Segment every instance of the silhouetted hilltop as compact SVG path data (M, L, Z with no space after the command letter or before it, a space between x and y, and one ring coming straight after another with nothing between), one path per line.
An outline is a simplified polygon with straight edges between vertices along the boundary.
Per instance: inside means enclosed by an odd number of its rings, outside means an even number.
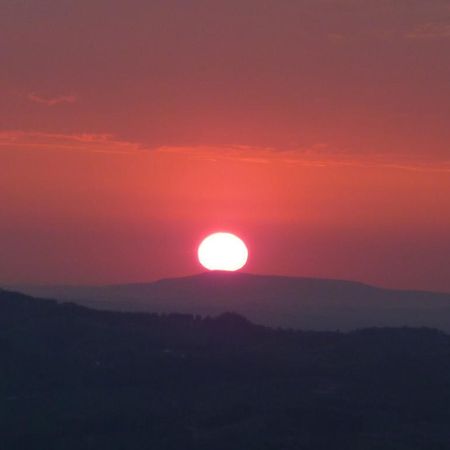
M232 312L213 318L181 314L124 313L94 310L72 304L64 304L0 290L0 439L7 450L78 449L177 450L320 449L351 450L370 449L421 450L450 448L450 383L450 335L428 328L372 328L347 333L276 330L254 324Z
M0 287L0 314L6 317L10 314L19 314L23 313L28 314L34 311L41 313L51 308L56 307L57 303L55 300L48 300L40 298L34 298L24 294L2 289Z
M254 275L243 273L210 272L188 277L161 280L156 282L95 287L21 287L22 292L34 295L72 301L95 308L123 311L142 311L166 313L174 312L207 315L217 315L227 311L233 311L247 317L254 322L269 326L316 330L348 330L378 326L426 326L450 331L450 294L382 289L351 281Z

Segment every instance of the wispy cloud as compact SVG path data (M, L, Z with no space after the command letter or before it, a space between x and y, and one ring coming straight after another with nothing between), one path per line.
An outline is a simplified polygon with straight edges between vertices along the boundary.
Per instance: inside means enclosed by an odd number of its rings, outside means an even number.
M190 147L186 146L163 146L158 148L156 152L161 153L182 155L191 159L204 160L214 162L226 160L260 164L267 164L273 161L276 154L274 150L270 148L258 148L247 146L242 146L236 145L234 146L219 147L215 146L194 146Z
M30 93L27 97L30 101L48 106L54 106L59 104L68 103L74 103L78 100L77 96L72 94L68 95L63 95L54 97L50 97L39 95L35 93Z
M8 149L15 148L25 150L55 150L78 151L85 151L101 153L119 153L124 154L135 153L145 149L140 143L117 139L117 138L110 134L93 134L89 133L71 134L64 134L14 130L0 131L0 149Z
M161 147L156 150L161 153L181 155L188 158L213 162L232 161L253 164L284 164L292 166L329 167L344 167L348 166L361 167L379 167L390 169L413 171L441 172L450 173L450 160L439 161L405 157L404 155L391 155L383 154L371 155L357 154L353 152L337 149L327 143L318 143L309 147L286 150L245 146L211 147L206 146L190 147Z
M343 167L347 166L364 167L382 167L388 169L450 173L450 159L430 159L402 154L389 154L356 152L343 150L325 142L319 142L308 147L293 148L286 150L269 147L258 147L242 145L222 146L162 146L158 148L149 147L142 143L120 139L110 134L89 133L69 134L14 130L0 131L0 149L36 150L73 151L124 154L141 154L146 151L151 151L161 154L170 154L193 160L200 160L218 163L225 161L247 164L267 165L272 164L282 164L291 166L332 167Z
M406 34L406 38L411 39L439 39L450 38L450 23L429 22L420 25L411 31Z

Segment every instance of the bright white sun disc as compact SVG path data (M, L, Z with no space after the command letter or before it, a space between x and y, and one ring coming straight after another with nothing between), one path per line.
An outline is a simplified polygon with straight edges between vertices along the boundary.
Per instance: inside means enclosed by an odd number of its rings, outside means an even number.
M210 235L202 241L198 249L198 259L202 266L209 270L235 271L240 269L246 264L248 257L248 251L244 242L236 236L230 233L219 232Z

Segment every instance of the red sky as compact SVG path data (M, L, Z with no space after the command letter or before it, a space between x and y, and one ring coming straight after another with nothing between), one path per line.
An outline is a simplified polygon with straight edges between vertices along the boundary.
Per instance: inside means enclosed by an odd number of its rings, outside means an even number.
M450 2L338 0L268 1L58 1L3 2L0 14L0 283L116 283L190 274L200 270L195 257L195 246L210 230L234 231L245 239L250 248L249 272L347 278L393 287L450 291Z

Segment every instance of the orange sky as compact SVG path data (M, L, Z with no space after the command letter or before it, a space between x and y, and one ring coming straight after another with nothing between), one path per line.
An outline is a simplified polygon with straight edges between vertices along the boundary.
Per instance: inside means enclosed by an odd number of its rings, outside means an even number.
M448 290L448 270L450 210L447 206L450 193L449 171L365 165L360 163L313 162L277 154L267 150L169 149L148 152L132 148L115 152L27 148L17 147L11 150L3 150L0 177L2 212L5 218L0 225L2 244L1 272L5 282L102 283L145 280L194 273L200 270L195 258L195 246L209 231L228 230L240 234L249 245L251 255L247 270L251 272L352 278L383 285Z
M393 287L450 291L450 58L450 5L443 0L401 2L336 0L305 0L297 2L245 1L192 2L96 1L64 2L47 0L7 4L0 15L0 39L7 47L0 54L0 94L0 283L115 283L189 274L200 270L195 257L195 246L209 231L222 230L239 233L249 245L250 259L247 268L250 272L347 278Z

